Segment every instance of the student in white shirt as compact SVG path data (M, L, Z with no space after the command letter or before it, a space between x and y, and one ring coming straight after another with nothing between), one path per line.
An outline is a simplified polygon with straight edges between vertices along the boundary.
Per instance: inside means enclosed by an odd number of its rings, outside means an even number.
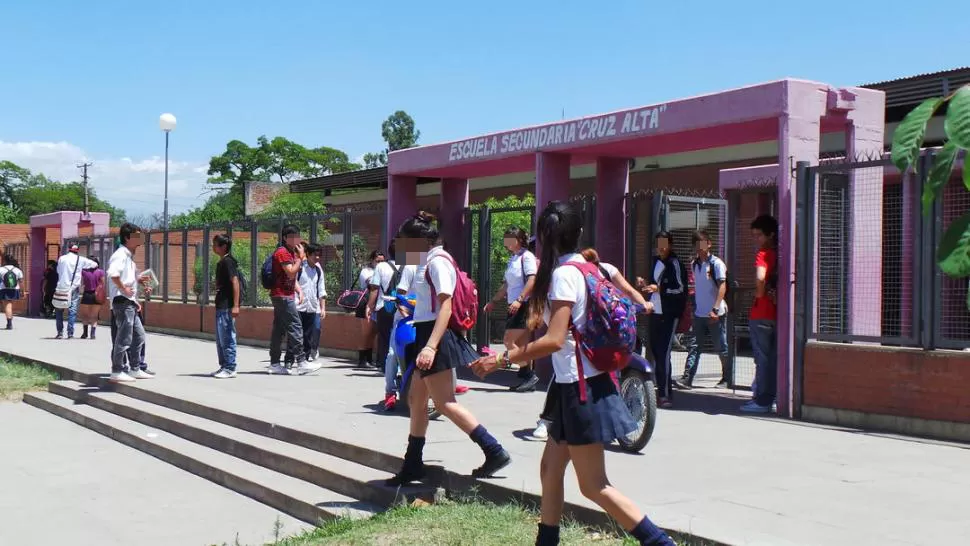
M525 231L517 227L511 227L504 233L504 245L511 255L507 265L503 283L491 301L486 304L484 310L490 314L496 302L505 299L508 305L508 314L503 342L506 348L512 349L516 341L520 339L526 328L526 319L528 312L528 303L535 281L535 274L539 270L535 255L527 249L529 236ZM530 392L535 390L538 380L531 363L525 363L518 371L520 383L511 387L513 392Z
M11 254L3 254L3 265L0 269L0 303L3 307L3 311L6 318L6 330L12 330L12 323L13 313L12 308L13 302L21 298L22 282L24 277L23 272L19 267L17 260Z
M394 286L399 282L401 268L395 262L395 246L393 242L388 247L387 259L378 263L369 282L369 298L368 307L374 320L376 335L376 353L374 362L382 373L385 373L386 362L390 344L390 337L394 322L396 310L393 304L388 305L384 297L396 292Z
M373 360L373 351L376 334L376 326L372 316L373 308L369 306L370 302L370 283L375 271L376 266L385 259L384 254L376 250L370 254L369 261L358 274L357 285L365 293L355 312L355 316L361 320L363 347L358 350L358 368L371 368L375 367Z
M476 373L484 375L498 368L551 355L555 379L547 395L547 406L551 424L540 467L542 490L541 514L536 545L558 544L564 494L564 477L567 466L572 462L582 494L602 508L642 544L656 546L674 546L673 541L636 508L631 501L610 484L605 471L605 446L634 430L636 426L610 375L599 371L584 358L578 363L575 342L570 332L570 324L581 330L586 321L587 289L583 273L568 262L586 263L578 251L582 232L581 213L570 203L551 201L537 220L537 231L542 254L533 297L530 304L529 326L534 330L545 322L547 332L534 342L523 344L501 354L481 358L472 366ZM580 394L578 365L584 367L586 394L584 402Z
M72 339L74 335L75 325L80 304L81 296L82 271L99 265L95 262L78 254L79 249L77 244L71 244L67 253L59 258L57 267L58 277L58 284L55 292L68 292L70 304L67 310L67 339ZM55 309L56 339L63 339L65 309Z
M414 381L409 392L410 430L407 449L401 470L385 483L390 486L399 486L424 478L423 450L428 426L427 402L430 396L438 410L471 438L483 451L486 461L472 472L472 476L479 478L491 477L511 462L511 456L494 437L480 424L472 413L456 401L452 369L470 364L478 356L462 333L449 328L452 312L452 298L458 282L458 273L453 256L443 250L435 218L429 214L421 212L404 222L398 232L395 242L398 256L404 258L404 263L418 266L410 292L417 296L413 320L416 332L416 340L409 348L406 360L410 362L413 356L421 381Z
M121 245L112 255L107 268L108 286L108 295L117 330L113 341L111 382L130 382L139 379L149 379L153 376L140 369L141 352L145 342L145 332L138 311L139 306L137 302L139 281L133 253L142 243L142 232L139 227L127 222L120 227L119 234Z
M698 369L701 353L709 341L720 360L722 369L722 376L716 387L730 388L733 378L731 362L728 354L726 320L728 309L725 299L727 292L727 267L721 259L711 253L712 241L706 231L696 231L692 238L696 251L696 256L690 265L693 276L695 289L694 300L694 315L691 327L693 335L689 346L683 376L673 384L679 388L690 389Z
M315 244L303 243L300 251L302 255L301 274L298 279L303 296L297 305L297 309L300 314L303 332L303 342L305 358L307 363L304 367L304 373L310 373L319 369L321 365L314 362L318 356L322 324L326 316L326 300L327 296L324 273L320 263L322 255L322 248Z

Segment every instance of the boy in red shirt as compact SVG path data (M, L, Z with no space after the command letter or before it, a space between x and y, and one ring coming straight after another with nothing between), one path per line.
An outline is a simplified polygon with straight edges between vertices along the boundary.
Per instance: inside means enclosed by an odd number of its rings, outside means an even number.
M270 344L270 361L269 374L307 374L307 368L303 351L303 336L302 323L296 305L303 299L296 277L302 266L302 260L298 252L298 247L302 241L298 226L292 224L284 226L281 235L281 245L272 256L273 286L270 292L274 313ZM287 345L284 363L280 362L282 354L282 342L285 333Z
M770 413L776 397L777 381L776 297L777 281L777 245L778 221L770 215L760 215L751 224L752 235L760 247L755 257L756 279L756 287L755 300L749 315L749 328L751 344L756 367L756 376L752 387L754 398L743 406L740 410L747 413Z

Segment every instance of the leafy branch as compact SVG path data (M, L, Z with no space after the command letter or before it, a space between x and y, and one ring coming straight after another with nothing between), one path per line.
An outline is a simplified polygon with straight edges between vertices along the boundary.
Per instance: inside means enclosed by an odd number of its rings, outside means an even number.
M958 89L947 97L927 99L908 114L896 129L892 144L892 160L903 174L912 167L917 172L919 168L917 161L929 121L940 108L946 105L944 128L947 140L942 148L936 154L921 197L924 214L929 214L935 201L951 178L953 168L960 153L970 150L970 84ZM936 259L941 271L950 277L959 278L970 277L970 211L949 224L939 244ZM965 162L962 176L965 188L970 191L970 167Z

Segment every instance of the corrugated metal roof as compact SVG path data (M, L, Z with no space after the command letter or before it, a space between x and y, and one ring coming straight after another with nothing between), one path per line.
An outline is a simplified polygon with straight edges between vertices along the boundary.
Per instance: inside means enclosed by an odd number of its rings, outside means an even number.
M950 70L907 77L864 85L860 87L882 90L886 95L886 107L914 106L929 98L945 96L960 86L970 84L970 66Z
M960 67L943 71L942 71L906 76L889 80L864 84L858 87L873 88L878 88L889 84L911 80L940 77L952 74L963 72L970 73L970 67Z
M295 193L316 192L344 188L359 188L374 187L379 188L386 187L387 181L387 167L379 167L366 169L295 181L290 184L290 191Z

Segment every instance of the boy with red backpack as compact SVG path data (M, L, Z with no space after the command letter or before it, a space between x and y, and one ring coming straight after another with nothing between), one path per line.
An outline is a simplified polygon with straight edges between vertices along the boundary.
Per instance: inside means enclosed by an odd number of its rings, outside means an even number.
M536 545L558 545L566 467L572 462L580 488L586 497L600 506L644 546L674 546L674 542L635 507L631 501L611 485L605 471L605 446L633 431L636 426L626 405L620 397L611 372L621 370L630 359L636 340L636 313L641 310L605 279L595 264L587 262L578 251L582 232L582 218L578 210L568 203L552 201L537 220L541 260L530 305L529 328L535 330L544 322L547 332L531 344L522 343L500 355L483 357L473 364L474 371L481 376L516 362L526 362L551 355L556 378L547 395L548 437L540 466L543 500Z

